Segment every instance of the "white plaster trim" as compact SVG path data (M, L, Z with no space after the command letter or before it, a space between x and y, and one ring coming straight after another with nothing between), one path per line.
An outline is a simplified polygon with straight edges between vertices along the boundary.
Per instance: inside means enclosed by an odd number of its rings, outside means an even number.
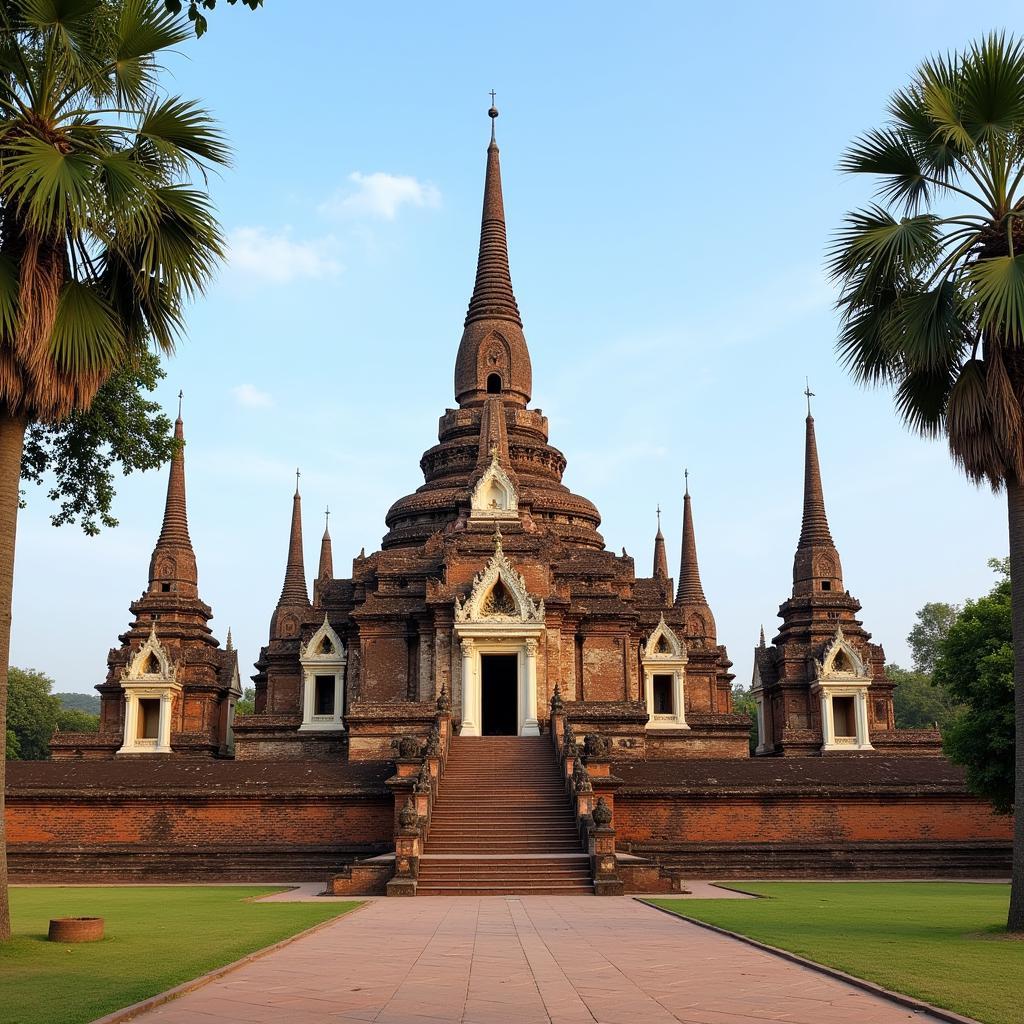
M641 651L646 709L648 714L647 728L689 729L685 716L685 670L688 659L685 646L666 622L663 615ZM654 710L653 679L655 675L671 675L673 710L672 714L656 714ZM669 652L658 653L657 648L663 638L671 648Z
M455 597L455 619L458 624L480 622L493 624L512 625L519 623L543 625L545 617L544 601L535 602L528 591L524 579L513 567L502 550L500 531L495 535L495 551L488 563L474 578L469 594L464 601ZM517 611L511 615L500 613L484 613L483 606L494 585L500 579L511 595Z
M470 519L514 520L518 518L518 494L512 481L498 461L498 452L496 448L491 448L491 463L474 487L471 496L471 508ZM493 497L496 491L498 496Z
M305 645L300 642L300 664L303 670L302 689L302 702L303 720L299 728L301 732L337 731L344 728L343 720L344 704L344 681L347 653L341 639L331 626L325 613L323 623ZM316 676L334 676L334 713L330 715L318 715L314 713L315 702ZM319 649L325 639L331 644L332 651L320 653Z

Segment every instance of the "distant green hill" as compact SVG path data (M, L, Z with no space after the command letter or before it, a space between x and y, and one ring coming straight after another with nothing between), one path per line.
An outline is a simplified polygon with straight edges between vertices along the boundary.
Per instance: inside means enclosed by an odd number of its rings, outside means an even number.
M55 693L54 695L65 709L78 710L98 715L100 711L100 697L95 694L71 693Z

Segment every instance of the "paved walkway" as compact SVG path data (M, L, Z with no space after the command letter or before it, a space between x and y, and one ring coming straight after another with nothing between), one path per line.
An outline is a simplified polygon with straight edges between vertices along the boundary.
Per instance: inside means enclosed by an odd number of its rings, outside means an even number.
M674 1024L782 1024L935 1024L935 1018L918 1014L823 975L667 915L627 898L524 897L380 899L328 926L183 997L135 1019L146 1024L339 1024L358 1021L380 1024Z

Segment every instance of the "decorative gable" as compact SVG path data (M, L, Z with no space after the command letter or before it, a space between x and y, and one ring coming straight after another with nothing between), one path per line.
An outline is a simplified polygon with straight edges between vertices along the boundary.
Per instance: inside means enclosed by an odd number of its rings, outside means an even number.
M495 551L486 567L474 577L470 593L464 601L455 598L455 619L459 623L481 621L531 623L543 624L545 616L544 601L535 602L528 592L524 579L512 566L502 550L500 529L495 534Z
M176 681L176 667L171 661L169 654L157 636L155 622L148 638L131 659L122 673L122 680L151 682L157 684Z
M836 634L821 660L815 659L814 665L816 678L820 680L833 681L858 681L871 678L870 670L856 650L844 636L841 626L837 626Z
M471 497L471 519L518 519L518 494L511 479L498 461L498 448L491 448L491 462L474 487Z
M671 661L686 661L687 657L685 647L674 632L668 625L662 615L658 624L648 639L644 647L643 658L644 662Z
M306 644L300 643L299 655L302 664L336 664L345 660L345 651L341 639L331 626L325 613L324 621Z

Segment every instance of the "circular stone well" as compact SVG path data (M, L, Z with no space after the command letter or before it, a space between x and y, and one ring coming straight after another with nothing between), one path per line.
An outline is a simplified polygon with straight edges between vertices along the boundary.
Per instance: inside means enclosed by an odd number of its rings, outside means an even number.
M97 941L104 937L104 919L100 917L69 917L49 920L48 941L64 943L77 943Z

